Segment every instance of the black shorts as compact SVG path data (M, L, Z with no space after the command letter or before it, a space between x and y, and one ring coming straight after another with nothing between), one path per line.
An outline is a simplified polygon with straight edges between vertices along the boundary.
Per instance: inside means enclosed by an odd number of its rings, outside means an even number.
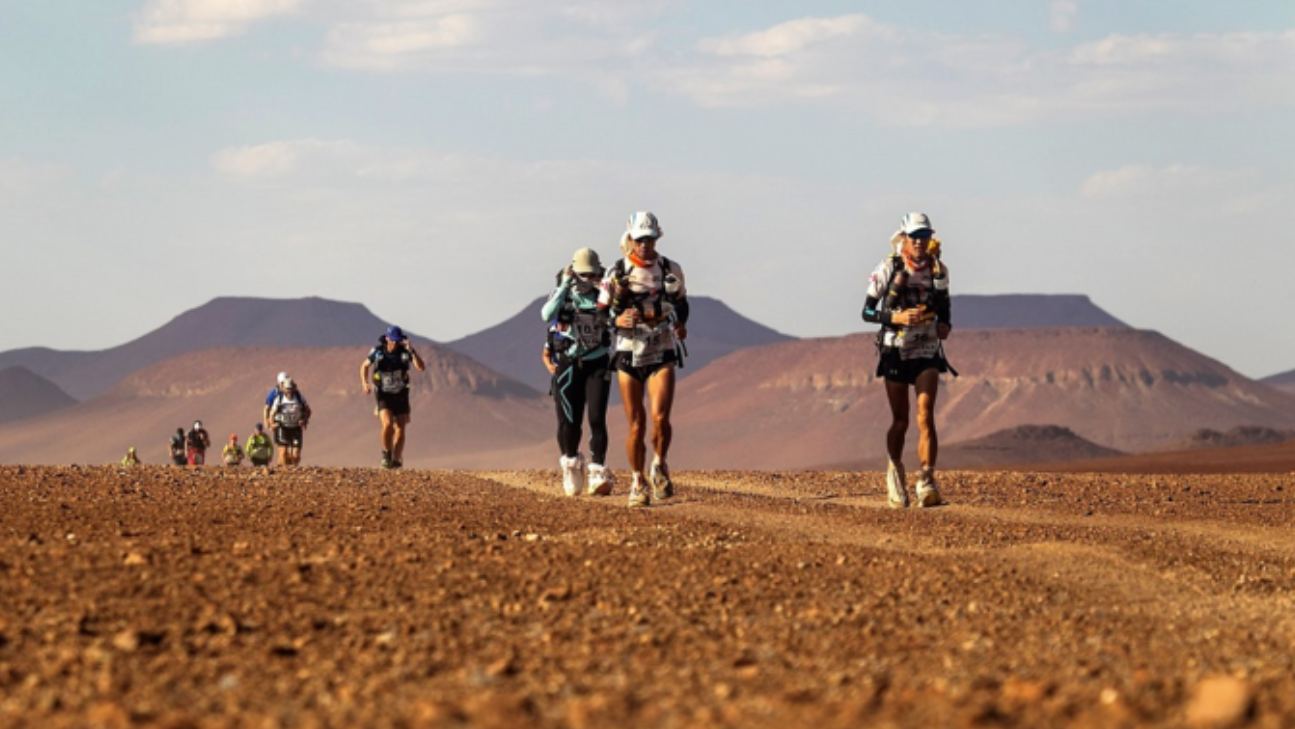
M188 464L187 454L182 453L177 454L172 454L172 460L173 464L179 466L184 466Z
M634 366L632 362L633 358L630 352L621 352L616 357L616 369L629 375L635 380L641 383L645 383L651 375L662 369L675 366L678 358L677 352L668 351L664 353L662 362L650 365Z
M388 410L392 416L407 415L411 412L409 393L409 389L407 388L398 393L387 393L378 391L377 402L379 410Z
M888 349L883 351L878 366L877 375L888 381L898 382L913 386L921 373L934 367L943 373L945 366L943 360L937 357L902 360L897 349Z
M274 428L274 441L277 446L301 448L303 439L303 428L299 426L293 427L279 425Z

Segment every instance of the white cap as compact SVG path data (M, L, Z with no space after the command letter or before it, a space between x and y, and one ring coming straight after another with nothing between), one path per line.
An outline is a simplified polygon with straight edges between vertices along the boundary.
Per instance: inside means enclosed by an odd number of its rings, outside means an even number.
M194 429L201 429L202 425L201 421L195 421L194 424Z
M593 249L588 248L584 248L577 251L574 255L572 265L572 270L577 273L593 273L598 271L601 267L599 256Z
M287 380L289 379L289 375L285 372L280 372L277 377L277 382L281 385Z
M656 216L652 212L640 211L632 214L627 221L627 234L631 239L636 240L647 237L660 238L663 234Z
M911 212L904 215L901 221L900 232L906 235L911 235L916 232L924 230L929 231L933 234L934 230L928 216L920 212Z
M282 383L283 390L295 390L296 386L294 380L290 377L285 377Z

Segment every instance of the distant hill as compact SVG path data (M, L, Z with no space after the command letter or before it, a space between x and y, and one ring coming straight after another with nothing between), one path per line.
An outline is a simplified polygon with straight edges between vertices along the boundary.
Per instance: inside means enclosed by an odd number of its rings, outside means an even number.
M476 360L497 371L543 392L548 392L549 377L541 362L541 352L545 339L546 325L540 316L540 310L547 297L540 297L508 320L477 333L448 343L449 347ZM717 299L700 297L688 297L691 306L687 345L689 354L684 367L678 373L681 378L699 370L712 361L738 349L789 340L793 338L745 318Z
M1275 428L1295 428L1295 398L1261 385L1155 332L1116 327L957 330L947 343L948 354L963 376L944 378L936 410L942 443L976 440L1005 429L1042 422L1061 426L1100 446L1126 452L1147 451L1205 427L1224 428L1254 424ZM884 455L884 436L891 420L882 384L875 378L876 355L870 334L799 340L737 351L680 383L676 396L674 446L677 464L700 468L814 468ZM908 445L916 447L915 418Z
M166 441L177 427L187 427L196 419L202 420L212 435L217 453L232 432L243 442L260 418L265 395L279 370L291 371L314 411L305 439L304 462L311 465L377 465L379 458L379 422L374 413L374 398L361 393L357 376L364 354L355 347L218 349L182 354L141 369L101 396L48 414L0 427L0 463L87 464L116 462L129 446L135 446L146 463L164 463ZM412 416L405 455L406 465L430 467L492 467L513 462L512 451L544 454L543 465L556 460L556 446L551 445L554 420L551 400L439 344L419 348L427 363L427 372L413 374Z
M13 422L36 416L53 412L76 404L77 400L73 398L55 384L24 367L12 366L0 370L0 424Z
M1100 446L1077 435L1067 427L1054 425L1022 425L997 431L981 438L950 444L941 448L940 463L944 468L969 468L989 465L1028 464L1052 461L1074 461L1093 458L1108 458L1124 455L1121 451Z
M1129 326L1096 306L1086 295L1054 295L1032 294L988 295L955 294L952 299L954 323L958 329L988 328L1123 327Z
M181 314L165 325L141 337L113 348L97 351L63 351L44 348L27 348L0 353L0 368L18 365L41 373L76 399L88 399L105 392L124 377L144 367L184 353L223 347L309 347L372 346L388 325L360 304L333 301L314 297L298 299L271 299L223 297ZM414 341L428 345L432 341L410 334Z
M1262 383L1283 391L1295 394L1295 369L1282 373L1263 378L1259 381Z
M1137 474L1142 475L1152 474L1217 473L1237 474L1270 473L1288 474L1295 473L1295 439L1278 443L1259 445L1195 449L1190 450L1129 455L1120 457L1090 459L1032 464L1032 469L1041 472L1067 472ZM1265 504L1264 499L1272 498L1272 494L1256 493L1256 504Z
M1295 439L1295 430L1273 428L1262 426L1236 426L1224 433L1208 428L1201 428L1163 446L1161 450L1180 451L1210 448L1249 446L1275 444Z

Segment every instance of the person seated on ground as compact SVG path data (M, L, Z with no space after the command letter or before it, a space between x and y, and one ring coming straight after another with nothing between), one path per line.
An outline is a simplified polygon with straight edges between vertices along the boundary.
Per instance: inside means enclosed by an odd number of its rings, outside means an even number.
M231 434L228 442L223 449L222 454L224 465L231 467L235 467L240 466L244 456L242 448L237 441L237 434Z
M169 454L173 465L181 467L187 465L187 458L185 432L182 427L178 427L174 435L171 436L169 443Z
M131 466L142 465L137 455L136 448L132 446L128 448L127 452L120 462L122 466L130 467Z
M195 421L194 426L186 435L188 462L190 466L201 466L205 464L205 452L211 443L209 434L200 421Z
M253 432L246 441L245 452L254 467L268 467L273 459L274 448L269 437L264 433L264 427L262 423L256 423Z

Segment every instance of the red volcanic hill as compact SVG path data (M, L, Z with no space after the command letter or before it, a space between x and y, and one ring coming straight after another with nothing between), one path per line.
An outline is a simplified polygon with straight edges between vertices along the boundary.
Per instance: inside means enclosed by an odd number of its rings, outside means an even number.
M77 401L53 383L24 367L14 366L0 370L0 424L16 421L42 414L49 413L74 405Z
M1125 454L1117 450L1100 446L1077 435L1067 427L1053 425L1024 425L997 431L981 438L951 444L940 448L939 463L943 468L969 468L1000 464L1023 464L1118 457ZM877 467L884 467L884 460Z
M123 378L139 369L180 354L221 347L331 347L372 345L388 325L362 305L328 300L314 297L289 300L227 297L215 299L200 307L184 312L165 325L141 337L113 348L97 351L62 351L44 348L27 348L0 353L0 367L20 365L41 373L74 397L87 399L105 392ZM415 341L426 343L431 341L414 336Z
M1274 388L1290 393L1295 393L1295 369L1287 372L1282 373L1263 378L1259 381Z
M1285 429L1295 425L1295 398L1247 379L1223 365L1151 331L1109 328L958 330L947 344L948 355L963 376L943 379L937 412L942 443L969 441L1008 428L1037 423L1057 424L1098 445L1126 452L1151 449L1203 427L1222 428L1256 424ZM882 385L874 376L876 356L871 334L803 340L738 351L681 383L676 397L675 462L699 468L812 468L884 455L884 434L891 420ZM915 433L909 437L910 450L916 444Z
M540 318L540 310L548 297L541 297L506 321L477 333L448 343L449 347L474 359L497 371L543 392L548 392L549 377L540 360L548 325ZM793 338L755 322L739 314L722 302L711 297L689 297L690 311L687 361L678 376L685 377L714 360L739 349L789 340Z
M318 465L377 465L380 456L379 433L373 398L360 391L359 372L368 348L343 348L276 348L207 350L173 357L133 374L104 395L49 415L0 428L0 462L58 464L115 462L129 446L136 446L146 463L166 462L166 441L177 427L187 427L196 419L203 420L218 448L235 432L242 443L260 417L266 394L280 370L290 371L315 411L304 444L304 463ZM427 372L414 373L411 422L405 456L405 465L429 467L487 467L509 458L509 451L530 448L553 430L552 404L546 398L444 347L426 344L418 349L427 362Z

